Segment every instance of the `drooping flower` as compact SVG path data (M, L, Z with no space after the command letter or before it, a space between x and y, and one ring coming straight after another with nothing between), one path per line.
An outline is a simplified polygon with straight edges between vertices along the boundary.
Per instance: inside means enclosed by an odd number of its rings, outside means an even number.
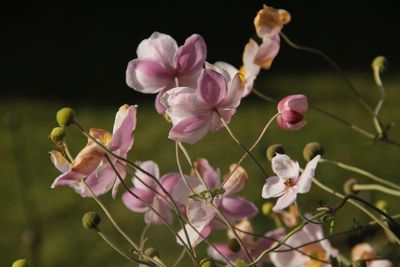
M307 96L299 94L297 95L290 95L282 99L278 104L277 108L280 113L277 117L277 122L279 126L283 129L292 130L297 130L301 128L305 125L306 121L301 113L308 111L308 105Z
M138 92L152 94L158 93L155 104L157 110L161 115L166 109L160 104L159 100L163 93L174 87L181 86L195 87L197 79L203 67L206 57L206 45L202 37L196 34L191 35L185 42L185 44L179 47L174 39L169 35L157 32L154 32L149 38L142 41L137 48L137 58L130 61L126 71L126 84Z
M197 84L197 89L186 87L179 87L171 89L162 96L162 103L166 108L166 113L171 119L173 126L169 134L170 139L192 144L196 142L206 135L209 131L213 132L223 128L222 118L227 124L235 113L241 99L240 82L239 74L237 74L231 79L229 75L225 72L221 73L212 69L206 69L201 72Z
M224 192L214 197L210 197L203 200L199 200L189 199L187 206L187 214L189 221L192 225L184 225L189 234L191 245L195 246L201 242L203 238L208 236L213 228L226 228L225 224L221 222L221 218L219 218L215 208L217 209L232 223L239 220L252 217L256 215L258 210L254 204L243 198L233 195L243 189L248 178L246 172L240 166L232 165L230 171L236 170L230 179L234 179L230 182L226 182L222 187ZM221 176L219 170L215 170L211 167L206 159L198 159L195 165L205 184L199 183L193 190L198 194L206 192L211 192L215 189L221 188ZM186 243L186 241L183 229L178 233ZM179 244L182 244L180 240L177 240Z
M360 243L353 247L351 251L351 256L353 261L360 260L362 260L376 258L374 250L370 244L366 243ZM367 262L367 267L391 267L392 263L388 260L384 259L380 260L376 259L378 260L368 261Z
M80 182L84 178L86 183L97 196L106 193L112 188L113 197L115 197L119 183L117 175L105 156L106 154L105 150L88 137L88 143L77 155L70 164L59 151L50 151L51 159L56 168L63 173L55 179L51 187L54 188L66 185L70 186L78 193L85 197L91 196L90 191ZM128 152L131 148L133 144L133 132L136 126L136 106L122 105L116 115L112 134L105 130L101 129L90 129L89 134L106 147L113 153L120 157L126 158ZM117 170L120 176L124 179L126 172L125 167L125 163L111 156L110 157L111 161Z
M329 261L330 256L336 257L338 255L338 251L332 247L328 240L325 239L321 241L299 248L304 254L294 250L286 252L279 252L280 249L284 250L292 247L296 247L312 241L318 240L324 237L324 234L321 225L309 223L303 229L292 236L285 242L288 246L283 245L274 252L270 252L270 259L275 267L300 267L304 266L323 267L328 267L332 265L319 261L313 258L308 257L307 255L311 255L316 258L323 261Z
M300 176L300 168L298 163L291 160L289 156L282 154L277 154L272 160L272 169L277 176L268 177L262 191L262 197L266 199L274 197L279 197L273 209L274 212L278 212L286 208L296 200L298 193L306 193L310 191L311 187L312 179L314 176L316 167L320 159L320 155L317 156L306 165L304 172Z
M244 220L236 225L235 224L236 229L240 229L236 232L246 247L248 251L253 258L257 258L262 251L271 247L271 246L275 241L279 241L285 234L285 230L281 228L270 231L266 233L261 237L256 238L252 235L247 233L252 233L254 232L253 228L251 224L248 220ZM245 262L249 261L245 253L242 248L235 252L229 246L229 244L223 243L217 243L213 246L209 246L207 251L209 256L213 258L225 262L227 258L229 262L227 266L235 265L235 261L238 259L244 260ZM269 257L265 256L258 264L257 266L263 266L263 263L269 261ZM232 239L236 238L232 231L228 229L228 238ZM221 252L223 255L222 257Z

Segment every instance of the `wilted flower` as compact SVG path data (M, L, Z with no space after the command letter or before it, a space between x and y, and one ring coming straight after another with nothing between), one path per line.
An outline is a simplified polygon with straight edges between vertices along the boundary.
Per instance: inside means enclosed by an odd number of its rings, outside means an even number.
M91 196L90 192L82 185L81 180L86 178L86 182L93 192L97 195L105 194L113 187L113 196L115 197L119 183L116 173L105 157L106 153L103 149L90 138L88 138L88 143L78 154L70 164L59 151L50 151L51 159L56 168L64 173L56 178L51 187L53 188L67 185L75 189L75 191L85 197ZM99 129L90 129L89 134L115 154L126 159L128 151L132 148L133 142L133 132L136 126L136 106L122 105L116 115L112 134L105 130ZM123 179L126 173L125 167L125 163L113 157L111 161Z
M374 250L370 244L366 243L360 243L353 247L351 251L351 256L353 261L360 260L376 258ZM367 261L367 267L391 267L392 263L388 260L383 259L381 260L377 260Z
M241 98L239 73L231 79L227 73L221 73L211 69L206 69L201 72L197 84L197 89L186 87L179 87L171 89L162 96L162 102L166 109L166 113L171 119L173 126L169 134L170 139L192 144L196 142L206 135L209 131L213 132L218 130L223 127L221 117L227 124L235 113Z
M139 92L153 94L158 93L155 104L156 108L159 113L164 113L165 107L160 104L159 100L163 93L174 87L181 86L195 87L197 79L203 67L206 57L206 45L203 39L200 35L194 34L189 37L182 46L178 47L176 41L169 35L157 32L154 32L149 38L142 41L137 48L137 58L130 61L126 71L126 82L128 86Z
M289 156L282 154L277 154L272 160L272 169L278 175L267 178L266 182L262 190L262 197L267 199L273 197L280 197L273 208L273 211L278 212L286 208L296 200L298 193L306 193L310 191L312 181L320 156L318 155L307 164L303 173L300 176L300 168L298 163L291 160Z
M307 97L303 95L299 94L297 95L290 95L282 99L278 104L277 109L280 114L277 118L278 125L283 129L293 130L297 130L301 128L305 125L304 117L301 113L308 111L308 104Z

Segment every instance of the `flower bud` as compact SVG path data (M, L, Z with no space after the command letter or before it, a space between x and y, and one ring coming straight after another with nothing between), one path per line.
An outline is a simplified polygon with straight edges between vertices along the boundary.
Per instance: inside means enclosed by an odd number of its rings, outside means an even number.
M238 239L233 238L228 241L228 246L229 250L236 253L240 251L241 249L241 247L238 241L236 240Z
M352 261L351 267L366 267L367 265L366 261L364 260L357 260L353 262Z
M297 95L290 95L280 100L277 107L279 114L276 119L278 124L282 129L291 130L298 130L303 127L306 123L302 114L308 110L308 101L306 96L301 94Z
M375 204L376 207L384 211L387 209L387 203L388 205L387 201L383 200L378 200Z
M343 190L345 194L353 194L358 192L353 189L353 186L358 183L356 179L353 178L349 179L345 182L343 186Z
M206 257L208 258L203 258L200 262L200 267L216 267L216 264L214 260L213 259Z
M24 259L17 259L19 260L14 261L11 267L27 267L29 266L26 260Z
M272 210L272 207L275 205L271 202L265 202L262 206L262 212L265 216L269 216L271 214Z
M62 127L57 127L53 128L50 134L50 137L53 142L58 143L63 141L66 135L65 129Z
M387 68L388 64L388 63L385 57L381 56L376 56L378 57L375 57L372 63L372 68L374 71L378 71L380 73L384 71Z
M68 127L74 121L74 117L75 113L74 113L73 109L69 108L70 107L66 107L59 110L56 115L56 119L58 124L63 127Z
M85 213L82 219L82 224L85 229L97 229L97 227L101 221L101 218L99 214L95 212L88 212L86 213Z
M320 155L322 156L324 153L324 151L321 145L317 142L311 142L306 145L303 150L303 156L306 161L311 161L315 156Z
M280 144L274 144L269 146L266 151L266 156L270 162L272 159L277 153L280 154L284 154L285 152L284 147Z
M151 247L147 248L144 252L144 254L152 258L155 257L159 257L159 253L155 248Z

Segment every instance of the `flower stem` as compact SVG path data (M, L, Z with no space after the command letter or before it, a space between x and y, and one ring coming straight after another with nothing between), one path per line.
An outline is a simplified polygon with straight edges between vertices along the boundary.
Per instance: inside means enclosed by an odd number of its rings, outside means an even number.
M391 189L380 185L374 184L354 184L352 188L353 190L358 191L374 190L383 192L384 193L396 196L400 196L400 191L398 190Z

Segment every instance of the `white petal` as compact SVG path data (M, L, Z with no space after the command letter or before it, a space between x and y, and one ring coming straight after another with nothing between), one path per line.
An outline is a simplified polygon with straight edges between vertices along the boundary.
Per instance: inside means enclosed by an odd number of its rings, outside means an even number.
M289 179L297 180L299 173L300 168L298 162L296 162L290 159L290 157L284 154L277 154L272 160L272 168L275 173L282 179L286 181Z

